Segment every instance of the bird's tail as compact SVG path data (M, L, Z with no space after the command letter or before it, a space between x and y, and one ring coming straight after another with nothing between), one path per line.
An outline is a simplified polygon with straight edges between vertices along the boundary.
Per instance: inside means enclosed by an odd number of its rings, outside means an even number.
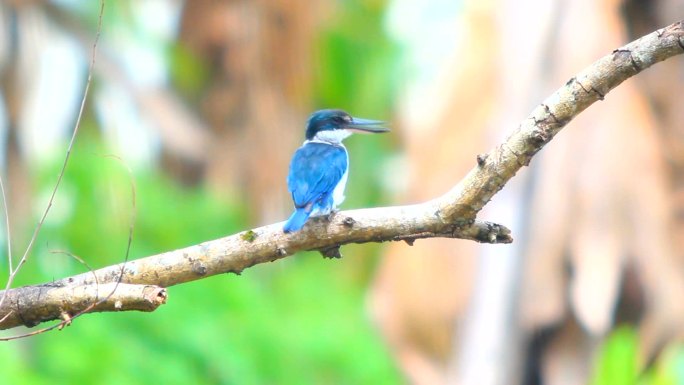
M303 227L310 215L311 211L307 211L306 208L297 208L294 213L293 213L285 224L282 230L286 233L294 232L299 230Z

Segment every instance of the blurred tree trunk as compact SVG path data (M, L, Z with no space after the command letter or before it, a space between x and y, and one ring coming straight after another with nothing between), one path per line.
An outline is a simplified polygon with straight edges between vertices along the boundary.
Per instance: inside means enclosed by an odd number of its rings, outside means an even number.
M477 153L489 149L486 127L496 106L489 90L495 90L497 77L495 57L498 38L493 27L492 9L469 1L461 16L453 20L463 36L477 36L479 40L460 39L443 45L445 52L468 52L468 55L453 55L435 67L444 68L429 86L434 95L405 95L405 103L422 113L414 115L400 115L404 148L411 170L406 196L400 199L409 202L422 201L443 193L449 189L453 181L465 175L475 163ZM411 247L396 243L388 245L386 254L380 264L371 293L371 309L409 382L415 384L444 384L446 371L451 357L455 337L469 303L477 261L477 250L482 247L468 242L435 239L428 242L417 242ZM427 103L417 109L416 104L426 100L443 102Z
M261 223L281 219L289 204L284 182L292 149L303 140L303 127L311 98L312 64L312 52L316 26L321 18L322 2L293 1L200 0L186 2L183 10L179 40L184 47L208 65L212 82L203 89L200 104L201 114L211 128L216 139L209 151L210 162L205 170L207 182L212 188L229 193L242 195L239 199L246 202L254 218Z
M4 111L6 115L6 125L1 142L3 147L4 159L0 162L3 166L1 171L5 189L7 204L7 211L12 229L24 229L32 220L32 188L29 176L29 169L25 158L25 154L21 154L19 143L20 118L23 108L23 104L27 102L26 89L30 83L31 72L35 69L31 66L26 66L22 68L21 63L31 63L36 57L36 53L32 51L35 47L20 43L27 40L27 30L37 27L26 18L21 16L34 11L32 4L21 4L21 2L10 2L6 4L0 4L0 89L2 96L0 102L4 103ZM23 242L23 239L14 239L15 242ZM14 234L24 234L21 230Z
M516 247L472 247L447 240L405 248L390 246L378 272L372 295L376 316L405 373L413 383L508 384L512 383L587 384L597 346L618 321L640 325L642 364L683 329L684 305L671 299L684 295L681 243L682 216L673 215L682 204L681 183L683 146L681 96L681 58L622 85L604 100L581 115L517 179L518 184L506 187L479 217L494 218L512 227ZM488 148L487 141L507 134L537 104L577 72L637 36L664 26L672 20L649 21L630 37L621 2L583 0L570 2L500 1L487 5L467 1L457 21L467 39L451 49L464 54L449 63L448 77L436 79L445 95L410 95L413 99L448 100L440 109L404 120L409 165L415 165L408 200L442 191L428 182L448 179L439 175L457 175L472 166L476 154ZM649 12L634 12L638 15L681 14L680 5L665 1L631 4L648 5Z

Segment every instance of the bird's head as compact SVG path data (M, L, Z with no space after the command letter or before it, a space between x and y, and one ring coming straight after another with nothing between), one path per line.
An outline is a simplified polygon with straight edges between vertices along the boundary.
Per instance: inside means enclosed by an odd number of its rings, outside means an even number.
M354 132L369 133L380 133L389 131L390 130L382 125L386 124L382 121L357 118L351 116L344 111L335 109L327 109L314 112L308 119L306 134L306 140L313 140L317 139L329 142L339 142Z

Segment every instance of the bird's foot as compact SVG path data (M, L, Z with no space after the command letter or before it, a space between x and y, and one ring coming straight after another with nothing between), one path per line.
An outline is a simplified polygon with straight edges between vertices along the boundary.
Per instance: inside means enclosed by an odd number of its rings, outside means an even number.
M338 209L332 209L329 214L328 212L327 218L328 222L332 222L332 221L336 215L339 211Z
M342 256L340 250L340 246L336 245L334 245L329 247L320 249L318 250L324 258L329 259L338 259L342 258Z

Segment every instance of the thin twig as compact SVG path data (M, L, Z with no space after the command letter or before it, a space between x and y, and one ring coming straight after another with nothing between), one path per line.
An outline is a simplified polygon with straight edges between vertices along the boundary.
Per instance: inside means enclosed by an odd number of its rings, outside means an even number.
M28 333L7 337L0 337L0 341L8 341L37 335L58 328L59 330L70 323L72 319L86 312L85 311L67 319L63 319L60 323L36 330ZM87 268L89 272L93 275L95 291L95 298L99 298L99 280L92 267L82 258L67 251L57 250L55 251L51 251L52 254L64 254L76 260ZM12 312L8 312L0 321L0 323L5 321L8 317L12 315ZM90 305L85 309L90 310L95 306Z
M79 128L85 107L92 79L93 68L94 68L98 42L100 37L104 7L104 0L101 0L95 39L93 44L91 60L89 66L87 79L79 111L61 169L54 187L51 193L47 206L35 228L33 234L21 259L17 264L15 269L10 272L7 283L5 287L5 293L11 286L17 273L26 262L40 231L49 212L66 170ZM0 308L6 297L4 294L0 299Z
M78 312L71 314L65 311L61 320L58 324L28 333L9 337L0 337L0 341L7 341L34 336L57 328L60 330L65 326L69 325L77 318L92 311L111 299L117 291L123 279L125 266L129 259L135 225L135 219L137 211L136 202L136 188L131 168L123 162L120 157L113 155L106 156L116 159L127 170L131 189L131 201L132 205L128 233L128 239L126 248L124 261L121 265L121 269L118 275L118 279L111 287L110 293L100 299L99 292L100 283L97 276L92 268L83 258L66 251L54 251L51 253L58 253L67 255L75 259L86 267L93 276L95 289L95 293L94 297L96 300ZM0 324L13 313L9 312L0 320ZM131 310L141 310L139 309L131 306ZM166 292L164 292L164 302L166 297Z
M7 248L8 264L10 275L13 271L13 265L11 243L11 232L9 215L9 211L6 198L6 195L3 182L0 175L0 191L2 195L2 199L3 205L6 230ZM2 303L0 300L0 305Z
M0 341L5 341L33 336L57 328L61 330L64 326L69 325L78 317L89 312L109 300L115 293L121 283L126 262L129 260L135 224L135 219L137 211L136 202L136 188L131 168L123 162L120 157L113 155L106 156L116 159L125 168L128 173L131 190L131 200L132 204L124 262L121 265L121 270L118 278L108 295L92 303L82 310L72 315L68 313L59 324L28 333L10 337L0 338ZM101 24L104 7L104 0L102 0L101 5L97 32L93 49L93 54L87 84L82 101L76 127L63 165L62 172L58 181L58 185L65 170L70 152L72 147L85 104L85 99L87 95L95 59L95 51L101 28ZM84 259L65 251L59 251L59 253L67 254L87 267L89 271L93 272L93 269L88 265ZM99 298L99 281L95 274L95 299ZM8 313L0 322L1 322L12 313ZM45 219L47 211L39 224ZM54 198L56 187L55 189L51 198Z

